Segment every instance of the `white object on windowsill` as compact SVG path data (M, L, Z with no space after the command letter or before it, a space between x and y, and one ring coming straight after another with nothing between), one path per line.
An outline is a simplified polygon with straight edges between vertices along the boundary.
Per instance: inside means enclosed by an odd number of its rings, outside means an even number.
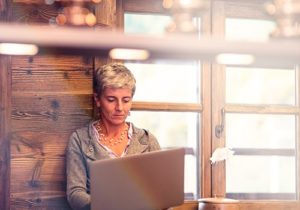
M217 162L225 160L232 156L233 156L234 152L234 151L226 147L222 147L224 148L217 148L213 153L211 159L210 157L211 163L212 164L213 164Z

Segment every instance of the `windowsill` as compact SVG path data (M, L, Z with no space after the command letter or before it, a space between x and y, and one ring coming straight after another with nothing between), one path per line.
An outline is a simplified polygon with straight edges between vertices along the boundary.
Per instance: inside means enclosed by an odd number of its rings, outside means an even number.
M204 210L219 209L221 205L223 210L258 210L256 209L265 210L287 210L285 209L294 210L299 210L300 208L300 201L280 201L276 200L264 201L251 200L244 201L240 201L236 203L226 203L228 204L222 203L205 203L209 205L199 205L198 207L198 201L194 200L195 201L185 201L182 205L171 208L169 209L172 210L199 210Z
M234 203L231 202L227 203L216 203L208 202L210 203L200 202L199 205L199 210L204 210L219 209L221 206L223 210L258 210L256 209L265 210L271 210L269 209L276 210L287 210L285 209L294 210L299 210L300 208L300 201L288 201L270 200L266 201L266 200L262 201L252 200L244 200ZM183 208L186 209L190 209L188 208Z

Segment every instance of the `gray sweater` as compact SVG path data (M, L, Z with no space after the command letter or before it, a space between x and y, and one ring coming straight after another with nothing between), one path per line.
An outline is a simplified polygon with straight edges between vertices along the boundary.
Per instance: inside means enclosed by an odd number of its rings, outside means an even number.
M71 136L67 147L66 160L67 188L67 198L69 203L74 210L90 210L90 175L88 166L89 162L97 160L110 158L109 154L104 148L100 146L93 132L94 132L91 121L88 125L73 132ZM139 154L160 149L159 144L154 136L146 130L142 129L136 127L132 124L133 131L131 141L127 151L126 155Z

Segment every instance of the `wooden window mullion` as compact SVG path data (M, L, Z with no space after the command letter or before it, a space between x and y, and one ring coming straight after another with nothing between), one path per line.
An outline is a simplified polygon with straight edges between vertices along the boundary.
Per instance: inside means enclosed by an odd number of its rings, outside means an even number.
M220 125L222 121L225 122L222 115L221 111L225 105L225 66L214 64L212 66L212 131L211 129L212 137L212 148L211 155L217 147L225 147L225 126L222 131L220 138L217 137L215 131L216 127ZM212 3L212 36L215 37L224 38L225 34L225 12L224 7L225 3L221 1L217 1ZM212 192L211 196L220 196L224 197L226 193L225 161L212 165Z

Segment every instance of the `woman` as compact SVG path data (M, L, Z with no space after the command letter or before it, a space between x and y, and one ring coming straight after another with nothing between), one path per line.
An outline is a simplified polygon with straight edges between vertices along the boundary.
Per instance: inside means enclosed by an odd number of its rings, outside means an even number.
M67 196L69 203L73 209L90 209L90 197L89 190L90 188L88 162L108 158L116 158L128 155L142 153L161 149L155 137L147 131L136 127L131 123L125 121L128 115L132 105L132 98L135 92L135 79L132 73L122 64L114 63L103 66L95 71L94 80L94 99L99 111L99 119L91 122L86 126L73 132L70 138L67 150Z

